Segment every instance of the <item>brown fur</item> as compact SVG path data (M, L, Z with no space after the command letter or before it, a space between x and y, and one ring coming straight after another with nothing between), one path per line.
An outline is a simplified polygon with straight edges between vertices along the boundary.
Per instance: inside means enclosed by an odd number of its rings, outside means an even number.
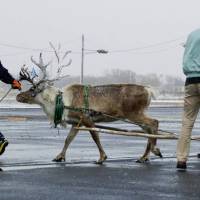
M89 108L93 110L102 112L113 116L122 118L126 119L127 116L138 115L143 114L145 110L149 104L149 98L148 100L149 95L147 91L144 86L137 85L123 84L112 84L114 85L90 86L89 89L89 96L88 100L89 104ZM71 103L71 107L84 107L84 102L83 85L73 85L65 89L72 92L73 99Z

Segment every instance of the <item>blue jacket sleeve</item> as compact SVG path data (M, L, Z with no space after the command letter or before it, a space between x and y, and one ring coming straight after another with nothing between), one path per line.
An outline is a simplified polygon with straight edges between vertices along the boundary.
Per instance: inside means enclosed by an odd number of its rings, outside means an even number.
M1 60L0 62L0 80L7 84L12 84L12 83L14 79L11 74L10 74L6 68L5 69L1 63Z

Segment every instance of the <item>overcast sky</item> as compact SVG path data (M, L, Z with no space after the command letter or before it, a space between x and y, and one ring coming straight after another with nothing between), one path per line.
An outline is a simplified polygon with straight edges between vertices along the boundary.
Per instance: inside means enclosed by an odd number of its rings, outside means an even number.
M64 51L68 49L73 51L70 56L73 61L72 66L63 72L74 75L80 74L81 56L81 35L85 34L85 48L90 50L105 49L109 51L108 55L91 54L85 55L85 74L96 75L100 75L109 70L117 68L131 70L139 74L153 73L162 74L168 74L183 77L181 65L182 61L183 48L180 44L185 41L186 37L191 31L200 27L200 0L70 0L0 0L1 9L0 14L0 58L3 64L15 75L20 69L20 66L25 63L29 65L30 55L38 56L39 51L32 51L25 48L49 48L48 42L51 41L56 44L60 42ZM24 47L24 49L16 48L6 47L6 45ZM49 53L43 54L48 58L52 56Z

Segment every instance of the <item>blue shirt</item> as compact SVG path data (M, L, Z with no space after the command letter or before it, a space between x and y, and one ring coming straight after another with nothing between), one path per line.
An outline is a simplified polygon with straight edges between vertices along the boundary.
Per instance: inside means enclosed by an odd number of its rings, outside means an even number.
M198 29L190 33L188 37L185 45L185 49L183 57L183 71L187 78L194 77L200 77L200 29Z

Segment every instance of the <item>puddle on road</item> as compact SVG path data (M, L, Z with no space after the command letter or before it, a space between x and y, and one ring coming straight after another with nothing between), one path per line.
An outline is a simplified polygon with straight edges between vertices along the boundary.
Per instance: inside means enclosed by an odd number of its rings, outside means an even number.
M4 117L0 117L0 119L2 119L10 121L26 121L29 119L27 117L17 116L6 116Z

